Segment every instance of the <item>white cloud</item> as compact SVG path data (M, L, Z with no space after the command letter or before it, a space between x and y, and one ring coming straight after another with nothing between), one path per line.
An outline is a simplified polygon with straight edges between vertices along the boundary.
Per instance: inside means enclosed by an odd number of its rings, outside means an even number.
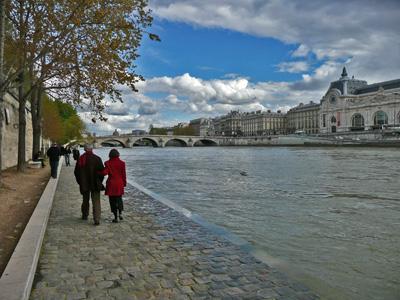
M313 1L291 0L260 0L222 0L217 3L213 0L176 0L172 1L164 0L152 0L150 4L156 16L170 20L184 22L198 26L224 28L263 37L270 37L278 39L286 43L299 44L298 48L292 53L292 57L305 57L311 52L315 54L318 60L326 60L340 62L352 58L349 68L360 78L373 82L393 79L399 77L400 61L398 53L400 53L400 0L356 0L342 1L320 0L317 4Z
M319 68L312 74L303 77L311 79L295 83L285 82L262 82L252 83L247 78L219 79L206 80L192 76L186 73L180 76L172 77L165 76L152 78L140 83L139 93L123 92L124 103L114 103L108 108L107 123L97 122L94 126L90 121L91 117L88 112L86 118L89 131L96 131L102 134L111 134L117 127L123 132L129 132L133 129L148 129L150 124L158 126L171 126L181 122L185 122L198 117L213 117L224 114L232 110L248 111L265 110L270 109L274 111L280 110L285 111L301 102L318 101L322 95L327 86L323 85L320 90L315 90L316 83L321 82L320 78L334 71L335 64L328 63ZM151 93L164 96L158 99L150 98ZM124 109L128 112L125 115L121 113ZM175 115L180 115L179 119Z
M294 62L283 62L277 65L279 69L280 72L299 73L303 72L308 71L309 67L308 63L304 61L296 61Z
M307 55L310 51L309 47L303 44L301 44L292 54L293 57L303 57L307 56Z

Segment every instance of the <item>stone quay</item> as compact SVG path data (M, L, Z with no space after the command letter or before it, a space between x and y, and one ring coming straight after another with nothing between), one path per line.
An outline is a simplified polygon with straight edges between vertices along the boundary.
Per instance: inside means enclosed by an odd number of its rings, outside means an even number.
M64 167L62 169L36 272L30 299L231 299L320 299L317 295L304 286L288 278L284 274L253 257L249 252L191 220L181 213L154 199L131 185L127 187L124 197L124 220L116 224L111 222L112 218L107 198L102 195L102 220L100 226L93 226L93 220L83 221L80 215L81 196L73 175L73 167Z

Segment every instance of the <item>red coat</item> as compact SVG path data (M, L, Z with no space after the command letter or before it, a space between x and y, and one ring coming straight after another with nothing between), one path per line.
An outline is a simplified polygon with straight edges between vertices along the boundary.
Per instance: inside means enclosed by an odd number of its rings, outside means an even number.
M106 182L106 186L105 195L112 196L122 196L124 193L124 188L126 185L126 173L125 162L119 159L119 157L115 157L105 162L105 168L102 173L104 175L109 175Z

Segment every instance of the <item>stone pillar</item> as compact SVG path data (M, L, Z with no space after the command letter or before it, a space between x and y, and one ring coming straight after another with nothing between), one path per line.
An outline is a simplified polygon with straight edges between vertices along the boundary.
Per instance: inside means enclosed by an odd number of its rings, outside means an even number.
M160 148L164 147L164 142L162 138L161 137L158 141L158 147L162 147Z
M126 141L125 146L127 148L132 148L133 144L133 143L129 137Z

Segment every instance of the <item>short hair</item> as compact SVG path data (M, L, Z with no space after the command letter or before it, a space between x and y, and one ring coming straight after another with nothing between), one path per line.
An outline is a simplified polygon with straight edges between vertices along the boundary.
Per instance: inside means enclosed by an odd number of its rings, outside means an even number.
M111 149L113 150L110 150L109 155L110 160L112 158L118 157L120 156L119 152L115 149Z
M84 146L84 150L87 151L89 151L93 149L93 145L91 144L85 144Z

